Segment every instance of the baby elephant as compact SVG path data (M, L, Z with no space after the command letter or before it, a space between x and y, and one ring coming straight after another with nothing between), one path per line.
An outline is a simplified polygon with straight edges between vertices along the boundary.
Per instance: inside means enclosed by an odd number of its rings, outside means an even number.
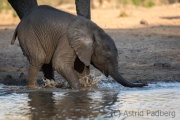
M11 44L14 44L15 40L17 36L21 47L24 54L30 62L27 80L27 88L32 89L37 88L37 75L42 66L46 66L46 69L43 70L46 76L52 76L52 69L56 71L60 74L67 80L70 85L72 89L80 89L80 84L78 75L76 73L74 64L77 59L87 66L91 64L94 66L107 76L109 75L115 79L116 81L124 86L131 87L142 87L147 84L141 83L133 83L124 79L120 74L118 68L118 63L117 59L118 55L116 47L114 42L111 37L106 34L101 28L91 21L82 17L73 15L56 9L45 5L41 5L43 6L38 6L32 9L29 13L24 16L19 24L16 29L12 39Z

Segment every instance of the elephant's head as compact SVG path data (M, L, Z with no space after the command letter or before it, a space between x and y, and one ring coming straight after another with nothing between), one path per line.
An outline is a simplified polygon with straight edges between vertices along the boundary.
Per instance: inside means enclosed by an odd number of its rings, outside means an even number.
M147 85L143 83L133 83L124 79L120 74L119 72L118 65L118 54L117 49L114 42L111 37L106 34L103 30L94 23L88 20L81 17L77 17L75 21L70 26L68 32L68 39L70 44L75 51L80 60L87 66L91 65L90 64L90 63L98 69L107 76L109 76L113 77L116 81L124 86L129 87L142 87Z

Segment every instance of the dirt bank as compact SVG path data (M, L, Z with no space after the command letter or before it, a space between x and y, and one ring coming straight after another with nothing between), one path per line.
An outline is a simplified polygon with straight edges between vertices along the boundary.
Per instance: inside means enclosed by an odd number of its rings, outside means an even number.
M128 17L118 17L122 9L93 9L91 15L92 13L92 20L104 29L114 40L118 49L119 53L119 63L120 71L124 77L132 81L142 80L159 81L157 80L170 81L180 81L180 11L180 4L173 4L175 5L160 6L154 7L149 9L145 8L127 7L126 10ZM7 81L13 78L13 82L20 81L20 80L24 81L26 76L28 67L27 66L28 63L26 59L23 55L20 47L17 40L13 47L10 43L14 30L19 20L18 18L14 18L9 15L5 14L1 14L0 19L0 82ZM66 11L73 13L75 13L75 9L63 9ZM42 73L40 71L39 80L42 76ZM96 75L101 75L98 71Z

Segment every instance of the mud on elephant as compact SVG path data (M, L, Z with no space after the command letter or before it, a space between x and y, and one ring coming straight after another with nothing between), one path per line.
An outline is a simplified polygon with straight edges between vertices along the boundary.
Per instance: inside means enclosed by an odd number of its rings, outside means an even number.
M77 61L79 61L86 66L88 66L91 64L94 66L107 76L109 75L115 79L119 83L125 86L130 87L142 87L147 84L141 83L133 83L124 79L120 74L118 68L118 63L117 59L118 55L116 47L114 42L111 37L106 34L101 28L91 21L85 18L67 13L56 9L49 6L44 5L42 6L38 6L33 8L29 13L24 16L19 24L16 29L12 40L12 44L14 43L17 35L21 47L24 54L26 56L30 63L27 80L27 88L34 89L32 88L37 88L37 82L36 82L38 71L45 65L49 66L49 70L46 71L46 76L52 76L52 69L56 71L64 77L68 82L73 89L79 89L81 88L79 80L79 76L76 71L74 64Z

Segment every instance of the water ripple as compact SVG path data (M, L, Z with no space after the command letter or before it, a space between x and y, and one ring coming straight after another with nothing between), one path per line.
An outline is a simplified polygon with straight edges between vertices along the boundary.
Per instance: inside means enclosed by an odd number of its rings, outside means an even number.
M180 102L179 104L180 96L180 83L163 83L151 84L147 87L141 88L127 88L113 82L114 86L113 86L108 83L108 87L107 88L103 82L103 86L98 89L86 90L82 91L64 90L53 91L47 90L43 91L36 91L30 92L25 90L24 92L12 91L8 91L7 89L3 89L3 85L0 85L0 120L19 120L42 119L53 119L57 120L66 119L78 119L80 120L93 119L97 120L101 119L114 120L124 119L129 120L144 119L157 120L167 120L171 119L178 120L180 119Z

